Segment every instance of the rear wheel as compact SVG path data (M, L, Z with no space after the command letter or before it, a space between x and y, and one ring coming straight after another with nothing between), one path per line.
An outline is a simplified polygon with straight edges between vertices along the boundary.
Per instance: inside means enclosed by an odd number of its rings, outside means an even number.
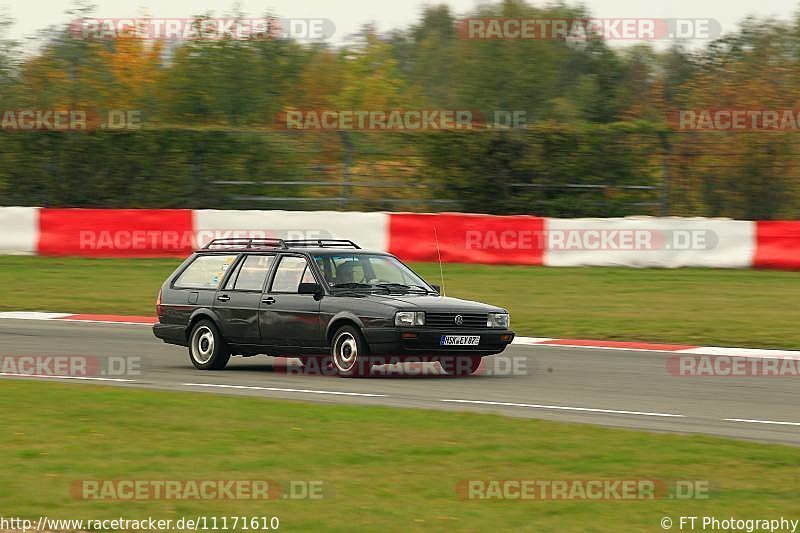
M224 369L230 358L230 352L215 324L209 320L204 319L197 322L194 326L190 335L189 350L190 360L196 368L204 370L219 370Z
M440 365L447 375L456 376L464 376L473 374L479 369L482 358L479 356L447 356L439 359Z
M361 334L355 327L349 326L343 326L337 330L333 337L331 356L331 361L336 372L339 376L346 377L356 377L369 375L372 364L368 355L367 345Z

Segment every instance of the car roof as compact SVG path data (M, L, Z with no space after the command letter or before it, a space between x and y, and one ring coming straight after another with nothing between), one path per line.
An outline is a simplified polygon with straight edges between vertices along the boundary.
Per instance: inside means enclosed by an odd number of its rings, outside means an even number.
M295 253L317 255L393 255L388 252L360 249L356 250L309 247L290 248L281 249L263 248L239 249L234 248L210 249L199 249L194 251L194 253L201 254L253 254L276 253Z
M293 239L241 237L213 239L200 250L195 250L195 253L225 253L229 254L277 252L322 255L362 255L366 254L379 255L392 255L387 252L365 250L351 240L345 239L307 239L297 240Z
M286 252L308 253L316 255L363 255L367 254L372 255L390 255L386 252L380 251L374 251L362 249L337 249L313 247L309 248L310 247L294 248L290 247L289 249L279 251Z
M194 250L195 254L234 254L292 253L315 255L340 255L344 254L351 255L392 255L387 252L366 250L349 240L312 240L296 241L277 239L217 239L213 240L201 249ZM320 243L322 246L313 246Z
M351 240L343 239L289 239L258 237L231 237L212 239L201 250L245 251L286 250L298 248L305 250L310 248L333 249L346 249L361 250L360 246Z

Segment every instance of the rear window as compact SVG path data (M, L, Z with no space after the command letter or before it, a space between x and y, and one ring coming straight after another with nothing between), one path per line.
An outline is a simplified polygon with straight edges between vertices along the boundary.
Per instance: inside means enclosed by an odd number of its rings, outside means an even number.
M237 255L207 255L203 256L198 256L179 276L174 283L174 288L216 289L219 285L226 272L235 260Z

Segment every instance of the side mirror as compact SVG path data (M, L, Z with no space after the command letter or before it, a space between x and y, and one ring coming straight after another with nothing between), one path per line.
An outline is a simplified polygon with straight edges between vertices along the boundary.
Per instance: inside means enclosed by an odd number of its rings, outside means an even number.
M441 294L441 286L436 284L430 284L430 285L436 292Z
M300 283L298 287L298 294L304 294L319 295L323 293L322 287L316 283Z

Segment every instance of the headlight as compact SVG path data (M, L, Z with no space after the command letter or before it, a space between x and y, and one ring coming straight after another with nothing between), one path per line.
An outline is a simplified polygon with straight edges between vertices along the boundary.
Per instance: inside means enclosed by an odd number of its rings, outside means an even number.
M487 319L487 327L494 328L508 328L510 325L510 318L508 313L489 313Z
M415 326L421 326L425 324L425 313L423 312L401 311L403 312L397 312L395 316L395 325L408 327Z

